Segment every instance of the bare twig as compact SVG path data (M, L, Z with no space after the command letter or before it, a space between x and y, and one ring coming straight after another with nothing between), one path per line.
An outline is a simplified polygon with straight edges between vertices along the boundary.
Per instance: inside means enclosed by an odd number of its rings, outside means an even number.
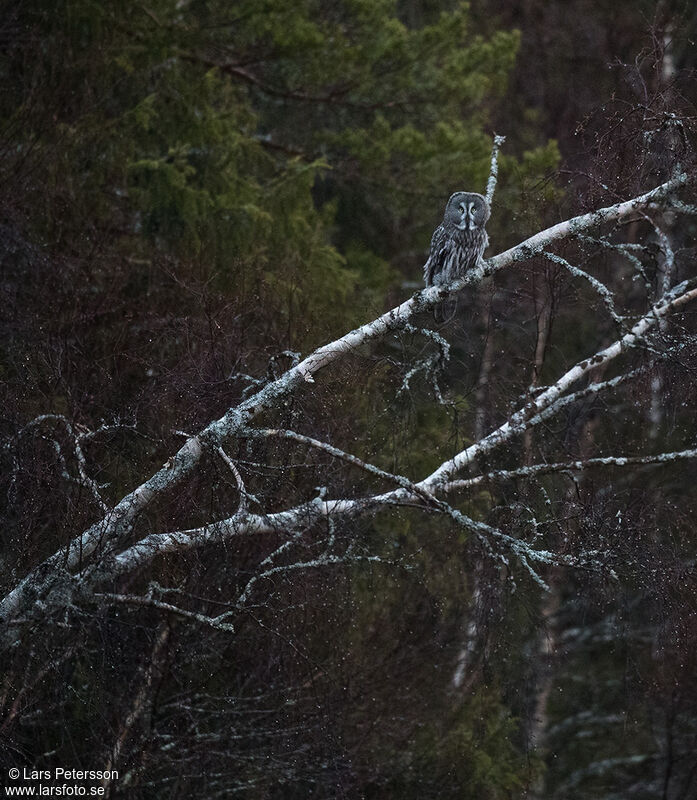
M217 622L215 619L199 613L186 610L169 603L159 600L149 594L145 596L137 595L129 595L110 593L97 593L93 596L99 600L104 600L110 603L121 604L153 608L173 614L200 624L228 632L234 633L234 627L229 624Z
M542 255L548 260L561 266L568 271L575 277L579 277L588 282L600 297L607 308L612 318L619 326L623 326L623 317L617 314L614 303L614 298L611 292L605 285L585 271L573 265L565 259L557 254L546 251L542 251Z
M248 494L242 477L235 464L225 451L221 445L215 449L232 473L235 479L240 496L237 514L242 515L246 514L248 510Z

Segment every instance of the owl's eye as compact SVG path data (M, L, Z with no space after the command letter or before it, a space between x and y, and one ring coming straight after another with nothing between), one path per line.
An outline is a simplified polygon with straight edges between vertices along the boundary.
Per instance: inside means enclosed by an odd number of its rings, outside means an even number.
M464 216L465 212L465 207L463 203L459 204L459 209L462 215L463 214Z

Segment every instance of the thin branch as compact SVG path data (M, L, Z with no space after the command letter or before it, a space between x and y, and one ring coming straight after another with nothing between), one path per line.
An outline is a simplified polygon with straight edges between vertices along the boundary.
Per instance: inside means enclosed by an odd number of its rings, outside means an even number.
M535 464L524 467L508 470L504 469L491 472L466 479L455 480L443 486L443 491L447 492L474 488L489 481L526 479L557 472L576 472L599 467L623 467L641 465L658 465L680 460L697 458L697 449L686 449L686 450L643 456L611 456L564 462L554 462L547 464Z
M654 229L659 240L661 250L664 256L663 273L661 284L661 295L665 295L671 288L675 271L675 254L671 245L669 237L657 223L652 222Z
M61 475L67 481L87 488L102 513L109 513L109 508L101 497L99 484L87 474L87 462L81 444L105 432L124 427L119 425L103 425L98 429L94 431L85 430L78 433L69 419L61 414L50 413L38 416L28 423L3 444L3 449L12 452L20 438L46 422L54 422L62 425L71 444L78 472L77 477L70 473L60 442L54 438L49 439L61 465ZM14 474L18 468L17 458L14 458L15 463ZM15 478L13 473L13 483Z
M614 302L614 297L610 291L605 285L585 271L575 266L559 255L545 250L540 254L553 263L560 265L574 276L579 277L588 282L600 297L607 308L612 318L619 326L623 326L623 318L616 313Z
M395 483L402 487L412 489L414 485L409 479L403 476L387 472L357 457L327 443L291 430L275 429L259 429L249 428L241 433L244 435L267 438L272 437L288 439L322 451L333 457L338 458L359 468L371 474Z
M242 608L251 594L251 590L257 582L275 575L301 570L314 569L326 566L351 563L362 561L373 562L380 562L384 560L377 556L338 555L326 553L314 559L303 562L296 562L289 564L272 567L259 574L252 577L241 594L236 604L237 610ZM221 622L236 612L234 611L227 611L215 618L215 622Z
M490 173L486 190L486 200L490 207L491 207L497 182L498 172L498 155L500 147L505 143L506 137L499 135L495 135L492 150L491 156Z
M697 215L697 206L683 203L683 202L676 198L671 198L669 202L670 206L676 210L682 213L693 215Z
M438 348L437 352L418 360L414 366L405 373L400 387L395 395L399 397L410 390L410 383L412 378L421 372L430 377L431 383L437 402L441 405L445 404L438 381L438 374L448 362L450 357L450 343L435 331L423 328L417 328L409 323L402 328L405 332L423 335L435 342Z
M216 450L222 459L228 467L234 476L240 497L237 514L242 515L246 514L248 510L248 494L242 477L235 464L225 451L221 445Z
M646 253L647 249L644 245L633 243L619 243L611 242L606 236L594 237L587 236L581 233L577 233L576 236L580 241L594 245L600 245L607 249L613 250L619 253L630 262L638 274L643 280L646 291L650 296L652 286L641 260L634 252Z
M113 785L112 769L120 766L121 757L124 746L134 726L144 714L147 706L151 705L153 694L153 684L156 678L162 674L162 653L168 643L170 635L170 628L166 623L161 623L149 659L149 663L141 668L142 679L139 688L134 697L128 712L123 720L119 732L106 760L102 784L106 790Z
M151 596L129 595L110 593L94 593L94 598L98 600L104 600L109 603L122 604L153 608L173 614L219 630L234 633L234 628L231 624L219 622L215 619L199 613L189 611L157 599Z

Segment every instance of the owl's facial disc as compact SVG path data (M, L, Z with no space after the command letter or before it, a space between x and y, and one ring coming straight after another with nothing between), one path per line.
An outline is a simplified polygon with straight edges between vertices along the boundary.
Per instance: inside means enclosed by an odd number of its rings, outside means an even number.
M459 205L459 210L461 219L460 223L456 223L456 227L461 230L469 229L471 231L475 229L476 227L474 216L474 212L475 202L468 202L467 204L461 203Z

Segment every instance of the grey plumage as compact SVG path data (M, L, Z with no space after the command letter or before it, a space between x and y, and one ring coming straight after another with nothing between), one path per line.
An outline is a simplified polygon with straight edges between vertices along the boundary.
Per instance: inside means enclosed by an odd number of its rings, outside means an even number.
M488 238L485 227L490 215L489 205L485 197L478 193L456 192L451 196L446 205L443 222L433 233L429 256L424 266L424 280L427 286L446 284L462 276L470 269L478 264L488 244ZM437 321L441 322L451 318L457 309L457 299L445 301L442 309L436 309L435 314Z

